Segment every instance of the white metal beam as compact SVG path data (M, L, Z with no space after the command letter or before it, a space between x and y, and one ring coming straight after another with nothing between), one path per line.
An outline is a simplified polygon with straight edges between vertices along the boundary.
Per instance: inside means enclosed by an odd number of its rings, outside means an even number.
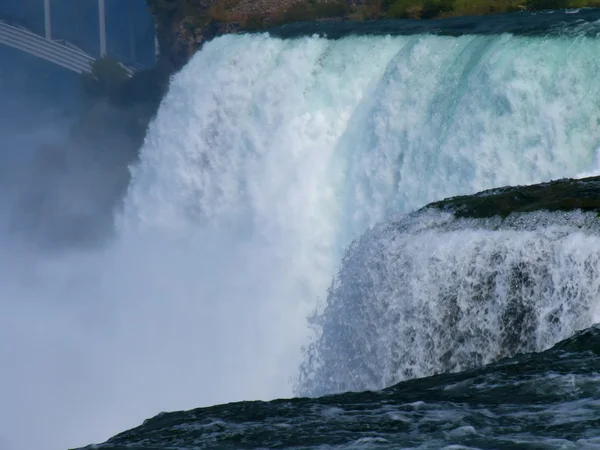
M51 23L51 8L50 1L52 0L44 0L44 11L45 33L45 37L48 41L52 39Z
M0 44L7 45L56 64L78 73L85 73L90 71L92 64L94 60L91 56L55 41L49 41L43 37L18 27L14 27L0 21Z
M98 0L99 22L100 49L100 56L104 58L107 54L106 29L106 17L105 0Z

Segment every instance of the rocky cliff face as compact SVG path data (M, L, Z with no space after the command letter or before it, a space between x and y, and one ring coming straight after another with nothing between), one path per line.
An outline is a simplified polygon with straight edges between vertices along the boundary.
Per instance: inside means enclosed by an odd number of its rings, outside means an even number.
M256 30L279 24L301 21L328 19L340 19L349 15L373 0L147 0L156 19L162 55L175 70L183 66L205 41L222 34L235 33L241 30Z
M261 16L265 16L283 11L303 1L303 0L241 0L233 9L234 12L244 17Z

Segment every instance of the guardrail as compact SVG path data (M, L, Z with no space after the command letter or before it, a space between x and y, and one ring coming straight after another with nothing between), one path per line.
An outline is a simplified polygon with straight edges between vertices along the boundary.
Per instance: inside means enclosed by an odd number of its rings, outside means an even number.
M41 58L70 70L81 74L90 72L95 58L82 51L67 42L63 43L49 40L26 29L21 27L17 27L0 20L0 44L4 44L15 48ZM128 76L132 76L136 70L123 64L121 64Z

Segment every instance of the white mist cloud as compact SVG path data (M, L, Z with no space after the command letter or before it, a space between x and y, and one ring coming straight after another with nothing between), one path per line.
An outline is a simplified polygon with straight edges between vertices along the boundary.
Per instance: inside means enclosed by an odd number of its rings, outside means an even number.
M213 236L208 243L190 252L190 247L153 239L119 241L102 250L47 256L14 247L2 257L0 337L0 357L4 369L0 373L0 395L6 408L0 411L0 434L12 449L55 449L101 441L163 410L185 409L233 400L268 398L292 393L287 378L280 375L289 369L287 352L292 329L288 310L259 300L270 297L268 274L262 273L261 267L275 265L271 255L255 254L256 247L241 251ZM296 332L301 338L302 320L300 315ZM15 254L21 259L15 265Z
M2 141L0 192L0 400L0 448L14 450L59 450L100 442L164 410L184 409L243 399L265 399L292 395L290 380L300 359L300 346L306 336L305 317L308 311L302 305L290 306L290 286L281 282L285 277L284 253L275 245L250 236L240 237L237 232L201 231L187 235L173 235L163 231L152 235L123 231L101 244L90 245L83 236L58 233L62 243L56 247L57 232L74 229L72 218L83 212L89 227L91 219L106 220L94 183L99 179L110 180L112 165L89 164L71 153L89 149L60 147L71 124L51 117L29 116L25 107L24 117L14 118L22 127L8 126L7 116L0 134ZM59 150L49 158L40 148L47 144L57 144Z

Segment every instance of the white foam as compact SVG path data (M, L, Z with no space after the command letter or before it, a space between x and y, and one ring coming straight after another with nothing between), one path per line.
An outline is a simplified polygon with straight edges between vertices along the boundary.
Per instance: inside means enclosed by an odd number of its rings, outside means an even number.
M465 370L521 353L542 351L595 323L600 302L600 230L595 214L571 213L538 213L501 219L448 221L447 214L434 214L406 219L378 227L364 236L349 252L331 291L326 310L316 320L321 333L309 351L300 386L301 393L310 394L381 389L407 379Z
M600 148L598 148L595 153L595 156L592 165L591 170L587 170L579 173L574 177L579 179L589 177L599 176L600 174Z

